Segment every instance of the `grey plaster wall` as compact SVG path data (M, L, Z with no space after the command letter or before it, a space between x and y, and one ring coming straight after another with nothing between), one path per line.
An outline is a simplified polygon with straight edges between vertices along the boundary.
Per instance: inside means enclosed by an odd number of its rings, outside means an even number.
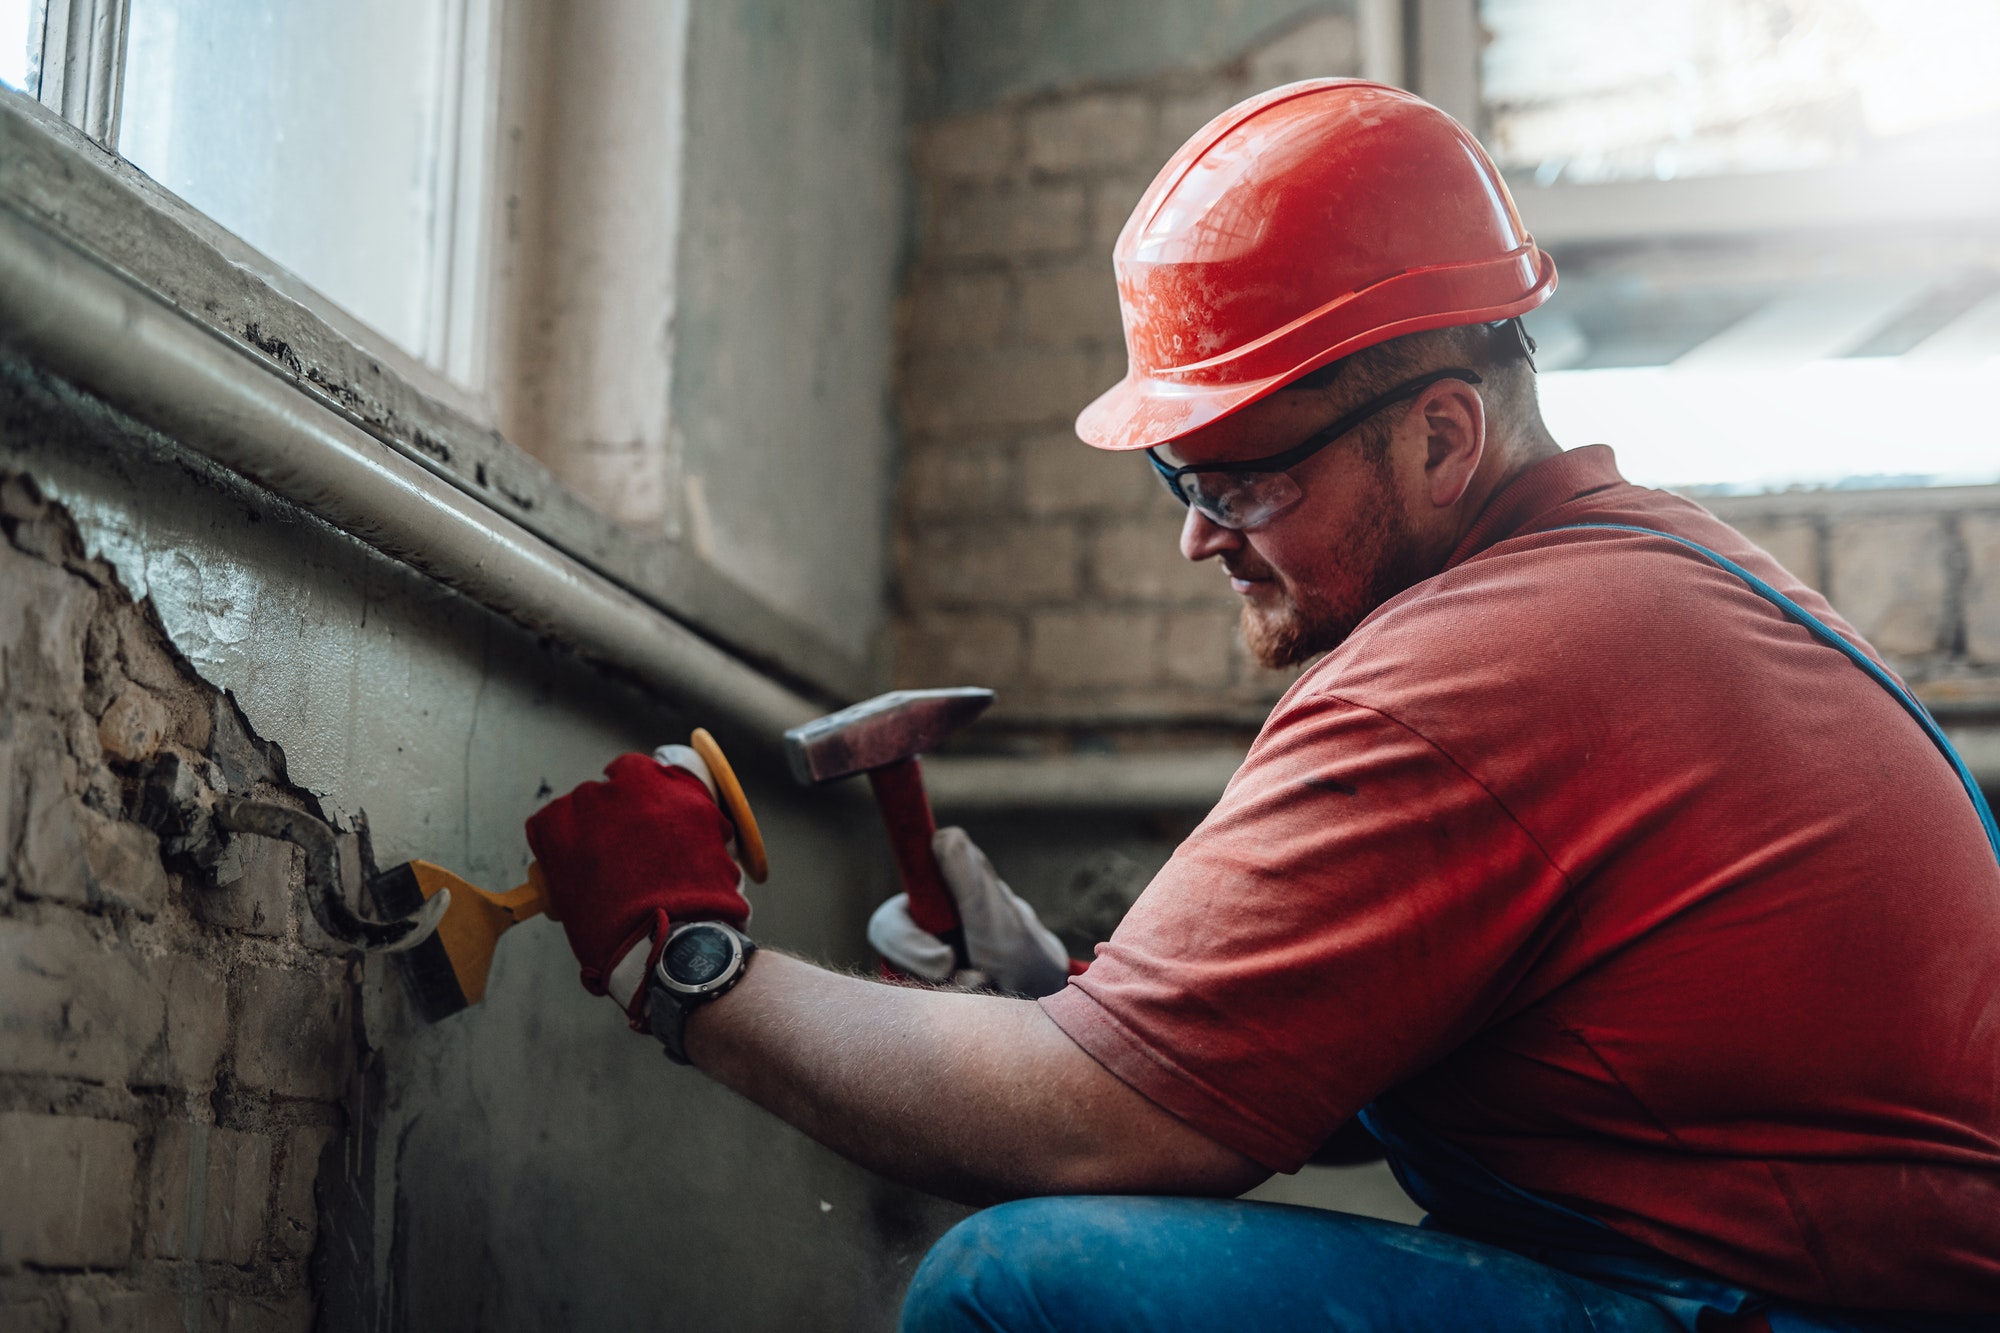
M894 0L717 0L691 9L673 408L684 450L689 538L730 572L856 653L871 648L884 616L887 518L895 448L889 393L896 291L906 234L903 136L903 17Z
M1353 14L1351 0L1000 0L915 0L913 11L917 19L914 111L923 118L970 113L1009 99L1095 83L1127 81L1170 70L1203 69L1228 61L1259 39L1313 14Z
M321 1201L329 1216L319 1257L325 1327L438 1329L657 1328L676 1310L688 1327L884 1327L891 1321L902 1278L953 1213L853 1169L756 1110L664 1061L651 1041L630 1035L607 1002L583 994L559 929L538 920L502 943L486 1005L430 1028L412 1018L390 963L371 958L362 993L364 1039L340 1178ZM547 796L591 776L612 753L683 737L692 721L596 676L505 623L19 365L0 367L0 465L28 473L76 516L86 544L155 606L173 641L209 681L232 692L255 731L283 747L293 780L347 820L365 816L382 864L422 855L498 889L519 881L527 860L520 821ZM837 960L860 960L861 924L885 873L840 808L794 794L787 779L729 735L772 844L773 873L753 925L764 941Z

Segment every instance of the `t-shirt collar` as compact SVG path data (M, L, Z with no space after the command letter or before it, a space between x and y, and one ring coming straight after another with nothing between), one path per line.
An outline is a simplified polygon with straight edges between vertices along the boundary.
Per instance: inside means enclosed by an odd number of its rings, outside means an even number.
M1510 480L1491 496L1445 565L1450 569L1499 542L1538 525L1538 521L1558 507L1596 491L1623 484L1612 448L1599 444L1572 449L1532 465Z

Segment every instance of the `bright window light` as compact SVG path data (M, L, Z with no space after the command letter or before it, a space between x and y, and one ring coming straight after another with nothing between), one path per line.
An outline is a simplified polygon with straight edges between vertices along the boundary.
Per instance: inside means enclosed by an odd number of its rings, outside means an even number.
M1482 56L1487 142L1503 168L1533 173L1538 184L1676 177L1828 166L1880 155L1947 157L1956 146L1984 144L2000 110L2000 84L1991 67L2000 46L2000 0L1481 0L1481 20L1491 39Z
M140 169L397 343L450 373L460 373L447 343L455 270L466 219L476 217L477 195L460 187L459 163L480 161L483 120L461 126L461 99L483 74L466 60L466 16L489 7L481 0L131 0L118 151Z
M25 89L29 67L28 38L31 25L31 13L43 0L0 0L0 83L16 89Z
M2000 423L1980 406L2000 391L2000 356L1966 362L1941 352L1932 356L1816 361L1786 370L1736 371L1641 367L1551 372L1540 377L1540 400L1553 436L1568 448L1598 442L1613 445L1624 477L1639 484L1726 494L1818 487L1847 488L2000 483Z

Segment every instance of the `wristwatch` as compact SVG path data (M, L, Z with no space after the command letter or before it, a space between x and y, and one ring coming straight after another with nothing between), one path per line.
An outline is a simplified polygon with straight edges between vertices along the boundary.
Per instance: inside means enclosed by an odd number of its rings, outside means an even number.
M690 1013L727 992L739 981L756 944L741 932L721 922L699 921L673 926L647 984L647 1025L661 1043L669 1059L679 1064L690 1064L685 1048L685 1028Z

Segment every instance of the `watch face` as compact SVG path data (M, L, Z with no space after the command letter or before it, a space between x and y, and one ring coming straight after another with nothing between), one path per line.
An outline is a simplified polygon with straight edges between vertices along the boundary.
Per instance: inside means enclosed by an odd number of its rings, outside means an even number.
M683 930L671 939L661 957L660 966L667 976L682 986L698 988L713 982L726 972L737 953L737 943L727 932L719 928Z

